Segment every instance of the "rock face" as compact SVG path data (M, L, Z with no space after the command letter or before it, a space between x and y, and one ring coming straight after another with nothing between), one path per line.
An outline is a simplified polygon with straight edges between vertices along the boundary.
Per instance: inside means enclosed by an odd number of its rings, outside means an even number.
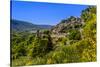
M71 17L61 21L61 22L51 29L52 33L55 34L66 33L68 31L66 30L75 29L80 29L80 28L84 23L82 19L80 18L71 16Z
M80 35L80 39L82 38L82 34L81 33L83 24L84 26L84 22L81 18L77 17L74 17L72 16L68 18L61 21L61 22L51 29L51 33L53 33L51 35L53 43L56 44L58 43L56 42L60 42L58 40L62 38L64 39L65 38L66 40L66 37L69 38L71 32L69 32L73 30L77 30L77 33L78 31ZM68 44L72 42L73 41L77 42L76 41L78 40L70 40L65 42L67 43L65 44ZM73 33L75 33L74 31Z

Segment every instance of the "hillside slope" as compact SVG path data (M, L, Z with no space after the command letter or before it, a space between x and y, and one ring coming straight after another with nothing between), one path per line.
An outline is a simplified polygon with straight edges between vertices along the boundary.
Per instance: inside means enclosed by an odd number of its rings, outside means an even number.
M15 31L31 31L43 29L49 29L53 26L49 25L38 25L27 22L18 20L11 20L11 29Z

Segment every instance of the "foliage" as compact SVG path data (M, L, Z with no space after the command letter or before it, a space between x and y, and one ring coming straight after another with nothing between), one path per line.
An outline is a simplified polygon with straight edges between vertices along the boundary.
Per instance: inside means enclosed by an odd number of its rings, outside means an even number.
M52 33L50 30L43 30L42 32L38 30L38 32L33 34L34 33L22 32L18 32L14 31L10 34L12 35L11 40L11 51L12 55L11 57L12 61L12 65L15 66L29 65L44 64L49 64L66 63L83 62L92 62L96 61L96 7L92 6L82 11L81 18L84 20L85 24L76 24L74 29L72 28L64 28L64 29L66 32L67 36L63 37L51 37ZM64 23L66 21L71 20L76 20L75 17L72 16L71 19L61 21ZM72 27L70 24L69 27ZM58 41L55 43L53 42ZM81 32L80 30L81 28Z
M80 32L77 30L70 30L69 33L69 40L80 40L81 38Z
M82 11L81 15L81 19L82 17L86 23L87 21L92 19L92 16L90 15L95 14L96 16L96 6L89 6L89 7Z

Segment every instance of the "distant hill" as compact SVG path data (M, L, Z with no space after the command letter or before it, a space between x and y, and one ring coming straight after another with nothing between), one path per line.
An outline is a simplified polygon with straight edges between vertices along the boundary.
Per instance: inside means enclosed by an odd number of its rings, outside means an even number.
M38 25L27 22L18 20L10 20L11 26L11 30L16 31L20 31L18 32L22 31L20 32L25 31L32 31L45 29L51 29L52 26L50 25Z

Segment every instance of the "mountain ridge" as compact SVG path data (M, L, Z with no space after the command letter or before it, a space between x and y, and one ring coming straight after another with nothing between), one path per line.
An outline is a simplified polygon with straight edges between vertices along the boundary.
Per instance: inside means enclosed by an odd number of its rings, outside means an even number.
M15 31L29 31L38 30L45 29L49 29L53 26L49 25L39 25L28 22L19 20L11 19L10 21L11 25L11 29Z

